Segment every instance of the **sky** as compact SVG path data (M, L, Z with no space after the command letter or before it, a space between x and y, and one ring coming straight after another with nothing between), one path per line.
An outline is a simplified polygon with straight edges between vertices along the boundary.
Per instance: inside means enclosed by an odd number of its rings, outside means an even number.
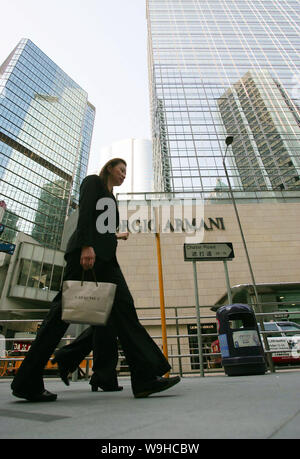
M2 7L1 36L0 43L0 62L3 62L21 38L29 38L50 58L88 93L88 99L96 108L96 114L88 170L89 174L101 168L100 150L113 142L131 137L151 139L147 58L147 29L145 0L50 0L8 0Z

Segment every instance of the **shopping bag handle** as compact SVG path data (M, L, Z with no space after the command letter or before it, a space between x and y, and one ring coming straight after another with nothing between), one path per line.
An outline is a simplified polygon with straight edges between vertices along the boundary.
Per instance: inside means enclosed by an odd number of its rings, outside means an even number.
M98 283L97 281L95 272L93 268L91 269L93 277L97 287L98 287ZM85 270L82 270L81 287L83 284L84 280Z

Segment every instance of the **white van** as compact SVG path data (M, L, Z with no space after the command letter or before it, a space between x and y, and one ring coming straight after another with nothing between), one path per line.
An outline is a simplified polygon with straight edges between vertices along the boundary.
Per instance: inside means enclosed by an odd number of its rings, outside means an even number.
M267 334L267 338L270 349L272 351L272 360L277 363L300 363L300 327L297 323L288 321L284 321L276 322L271 321L269 322L264 322L265 332L277 332L273 334ZM259 330L261 325L258 322Z
M271 321L269 322L264 322L265 331L268 332L267 337L269 347L272 352L272 359L274 363L289 363L300 364L300 325L294 322L286 321L275 322ZM219 341L218 339L211 343L211 351L213 354L220 353L220 348ZM212 356L211 359L213 366L221 364L221 356ZM262 343L264 347L263 338L261 333ZM258 327L260 331L260 325L258 322ZM275 332L272 334L269 332Z

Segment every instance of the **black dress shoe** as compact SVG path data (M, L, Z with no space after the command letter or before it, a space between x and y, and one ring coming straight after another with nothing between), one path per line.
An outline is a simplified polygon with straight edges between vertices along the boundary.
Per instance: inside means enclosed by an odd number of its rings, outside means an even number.
M27 400L31 402L48 402L55 401L57 398L57 394L54 394L46 390L45 389L42 393L38 394L28 394L15 391L12 392L15 397L22 398Z
M102 391L109 392L122 391L123 387L118 385L118 381L116 377L109 378L104 381L103 380L101 381L98 376L94 373L91 377L89 383L91 387L92 392L97 392L99 387Z
M178 376L166 378L160 377L156 377L156 379L152 380L147 383L145 383L142 387L133 389L133 393L135 398L144 398L154 393L161 392L170 388L176 384L179 383L181 378Z
M99 388L106 392L122 391L123 390L123 386L108 385L92 384L91 383L91 388L92 392L97 392Z
M69 373L70 373L68 369L66 368L58 361L56 357L55 356L53 360L52 358L52 364L57 364L58 368L59 375L63 382L68 386L70 385L69 379L68 377Z
M117 375L112 376L104 378L104 376L101 377L95 373L94 372L90 379L89 383L91 387L92 392L97 392L99 387L102 391L107 392L123 391L123 386L119 386L118 382Z

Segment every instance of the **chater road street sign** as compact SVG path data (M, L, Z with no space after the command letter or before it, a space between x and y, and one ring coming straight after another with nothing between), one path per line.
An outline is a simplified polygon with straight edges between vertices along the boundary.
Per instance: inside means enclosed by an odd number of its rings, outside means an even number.
M221 242L219 243L204 243L188 244L184 244L184 261L225 261L230 260L234 258L234 254L233 247L232 243L226 243Z

